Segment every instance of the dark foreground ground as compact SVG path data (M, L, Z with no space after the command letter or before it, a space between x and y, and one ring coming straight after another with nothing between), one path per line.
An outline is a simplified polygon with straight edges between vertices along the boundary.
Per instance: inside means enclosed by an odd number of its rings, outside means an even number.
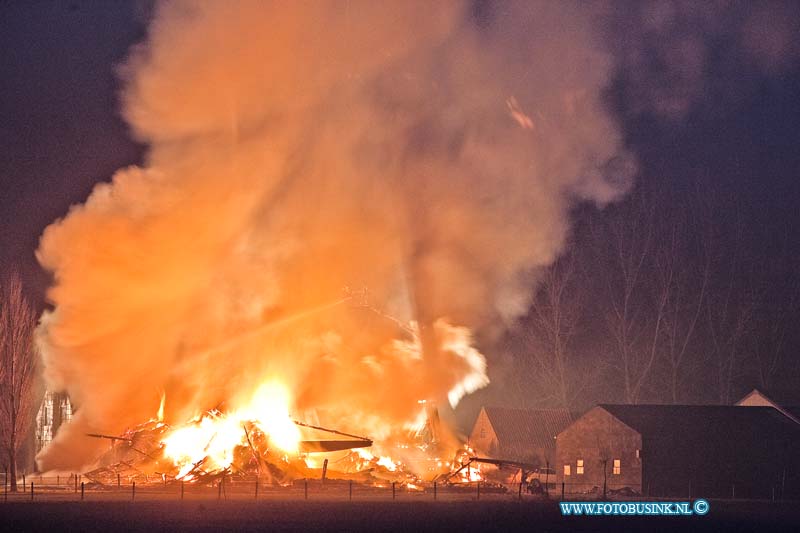
M522 501L392 502L290 501L186 501L99 502L16 502L0 503L0 531L162 531L198 530L205 531L244 531L251 530L274 531L483 531L663 531L667 530L698 531L800 531L800 509L797 503L711 502L710 512L704 516L672 517L562 517L556 502Z

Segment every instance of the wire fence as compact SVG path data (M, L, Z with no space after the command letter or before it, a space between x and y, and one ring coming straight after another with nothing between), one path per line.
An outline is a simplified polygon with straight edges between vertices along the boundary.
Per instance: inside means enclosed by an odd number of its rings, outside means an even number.
M98 483L81 474L58 476L27 475L17 478L17 492L12 492L9 480L0 472L3 485L1 502L42 501L139 501L184 500L285 501L308 500L365 501L436 501L519 500L554 499L559 500L622 499L626 500L653 499L637 485L607 484L605 488L589 483L568 483L552 482L544 483L532 490L524 483L501 484L484 482L454 483L427 482L414 484L388 481L380 484L366 484L351 480L327 479L298 479L285 486L274 485L263 479L245 479L228 476L207 483L189 482L152 476L147 480L131 480L120 477L113 483ZM737 499L736 490L733 486L730 496L720 495L726 499ZM759 499L782 500L781 494L773 492L773 496ZM687 498L686 494L672 496ZM692 497L703 497L702 493Z
M259 501L326 500L353 501L363 500L438 501L523 498L528 499L532 497L520 489L516 492L505 486L476 482L456 484L445 484L434 482L411 484L392 482L377 485L345 480L298 479L286 486L277 486L262 480L225 477L211 483L196 483L177 480L129 481L120 478L116 483L96 483L79 474L67 476L27 476L18 478L18 492L11 492L9 482L3 484L3 501L103 501L208 500L255 500Z

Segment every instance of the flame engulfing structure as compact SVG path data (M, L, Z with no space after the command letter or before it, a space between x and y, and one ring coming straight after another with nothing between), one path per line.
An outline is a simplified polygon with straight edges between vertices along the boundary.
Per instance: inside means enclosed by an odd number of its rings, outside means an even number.
M420 400L449 405L488 382L485 359L471 344L471 331L484 331L525 311L539 269L555 260L567 238L569 208L580 200L602 205L623 195L634 168L600 99L612 65L591 27L603 7L563 2L505 2L476 15L471 3L411 1L203 2L179 0L157 3L146 41L134 49L124 67L123 111L136 137L150 146L144 165L119 170L110 183L99 184L85 203L46 229L37 254L42 265L54 273L55 284L48 294L55 308L43 317L39 335L49 388L68 392L78 411L38 459L43 470L88 464L103 445L84 434L120 432L152 417L165 391L164 424L175 427L216 407L238 424L263 387L277 387L282 401L264 406L255 419L272 421L271 438L292 440L286 419L312 420L375 439L375 455L420 418ZM369 301L405 326L341 298L344 286L369 288ZM196 437L175 433L165 441L169 451L179 439ZM265 419L263 409L278 409Z

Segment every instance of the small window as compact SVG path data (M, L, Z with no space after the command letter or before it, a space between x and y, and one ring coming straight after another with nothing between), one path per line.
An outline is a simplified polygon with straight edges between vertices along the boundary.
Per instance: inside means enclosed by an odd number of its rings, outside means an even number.
M571 474L571 467L569 464L565 464L564 467L564 476L570 476Z
M584 473L584 460L582 459L578 459L577 461L576 470L576 474L579 475L583 475Z
M486 432L485 427L481 426L480 431L480 438L482 439L486 438Z
M621 461L618 459L614 459L613 462L613 474L616 475L620 475L621 473Z

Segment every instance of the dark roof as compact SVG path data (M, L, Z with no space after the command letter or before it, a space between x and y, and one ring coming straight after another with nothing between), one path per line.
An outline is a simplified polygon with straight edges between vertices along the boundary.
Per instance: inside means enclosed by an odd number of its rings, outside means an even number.
M493 407L483 407L495 432L499 443L501 447L520 446L539 448L551 448L555 446L554 437L574 421L577 417L565 409L540 409L536 410Z
M738 401L735 405L748 407L755 406L751 403L742 404L750 398L757 395L763 397L770 405L774 407L783 414L800 425L800 402L794 403L788 401L794 397L790 394L786 392L779 397L784 399L782 403L766 393L758 389L754 389Z
M792 415L796 420L800 420L800 404L796 405L781 405L782 409Z
M696 435L713 435L722 436L728 434L734 429L744 429L751 433L783 433L793 435L800 435L800 427L778 411L770 407L713 406L697 405L628 405L602 404L600 406L622 422L644 436L648 436L680 433L688 437Z

